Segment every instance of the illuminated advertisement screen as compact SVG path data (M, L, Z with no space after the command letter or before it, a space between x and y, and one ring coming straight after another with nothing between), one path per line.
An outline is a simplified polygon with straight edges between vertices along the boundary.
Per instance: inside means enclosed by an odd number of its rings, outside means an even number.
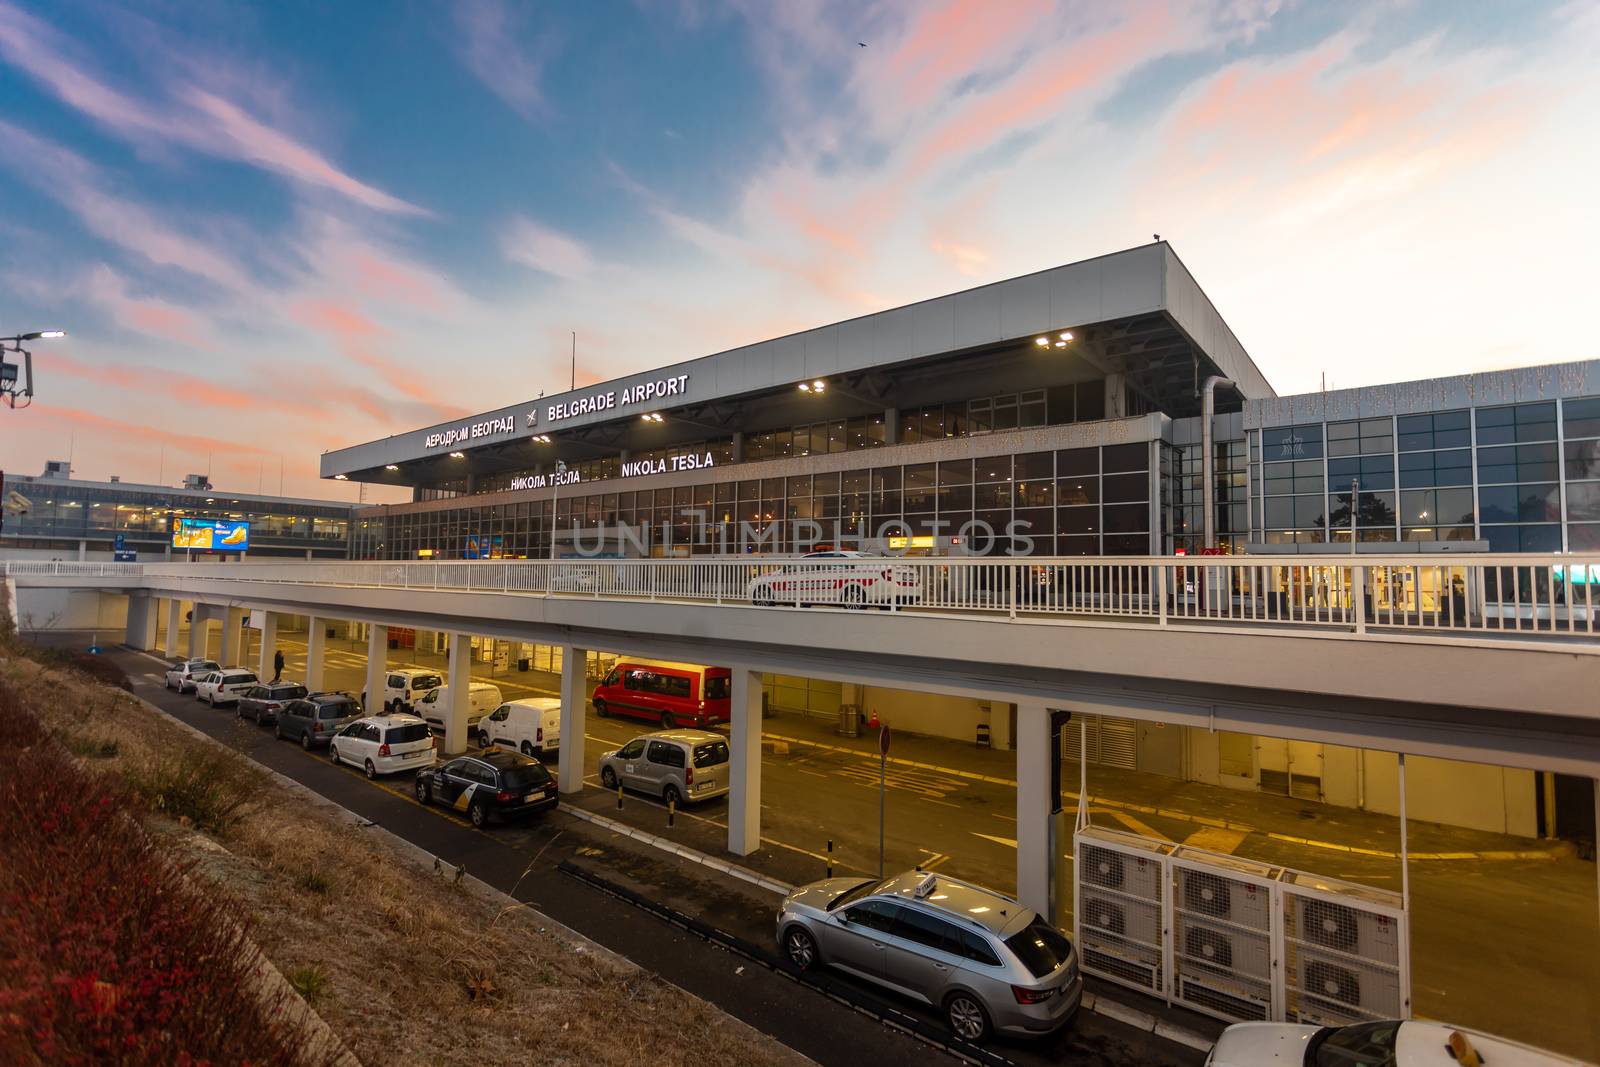
M218 520L181 517L176 519L172 534L172 548L244 552L249 549L249 523L242 521Z

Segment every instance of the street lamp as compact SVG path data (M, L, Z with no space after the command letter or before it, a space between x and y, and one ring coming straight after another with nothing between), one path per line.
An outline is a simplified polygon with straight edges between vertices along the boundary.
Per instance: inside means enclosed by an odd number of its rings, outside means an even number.
M11 408L15 408L18 397L28 399L23 407L28 407L34 394L31 358L31 352L22 346L24 342L65 337L65 330L48 330L32 332L0 338L0 394ZM18 364L4 361L3 353L8 351L20 354L23 358L20 375Z
M556 560L556 535L558 528L558 514L559 492L561 481L568 469L565 461L557 459L555 470L556 477L552 504L550 560Z

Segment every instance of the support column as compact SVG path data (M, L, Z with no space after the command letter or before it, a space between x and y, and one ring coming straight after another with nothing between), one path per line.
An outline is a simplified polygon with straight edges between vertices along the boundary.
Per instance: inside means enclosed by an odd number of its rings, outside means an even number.
M884 444L893 445L898 443L899 433L899 427L898 408L889 407L884 411Z
M989 718L991 747L999 751L1007 751L1012 748L1011 725L1011 706L1008 702L991 701Z
M128 598L128 605L125 641L130 647L143 651L149 651L156 647L157 635L158 611L157 598L148 594L131 594Z
M274 654L277 650L278 614L271 611L264 611L261 635L261 646L257 676L263 682L269 681L273 676Z
M188 659L202 658L208 650L208 639L207 635L210 619L210 607L197 601L192 603L190 626L188 641Z
M763 689L760 673L743 668L735 668L732 673L730 737L730 788L728 814L728 850L735 855L747 855L759 849L761 824L761 701Z
M1126 375L1122 373L1108 373L1104 387L1105 418L1112 419L1127 417L1126 391Z
M324 687L324 669L325 653L324 648L326 620L320 617L309 616L307 620L307 653L304 683L308 690L312 692L321 691Z
M363 704L368 714L375 714L383 710L385 687L387 640L387 626L373 623L367 625L368 640L366 680L364 688Z
M179 654L179 631L183 618L182 600L178 598L167 598L167 614L164 653L169 659L176 659Z
M562 652L562 662L559 755L559 790L564 794L580 792L583 787L583 779L586 762L585 754L587 706L586 679L587 650L564 645Z
M1017 753L1017 894L1021 903L1054 921L1055 911L1052 888L1055 863L1052 828L1055 817L1050 812L1051 760L1057 756L1052 750L1049 709L1038 703L1018 703L1017 708L1017 727L1015 741Z
M223 629L219 662L223 667L236 666L240 653L240 640L244 614L242 608L228 607L221 611L221 619Z
M449 646L447 687L448 707L440 709L444 719L445 731L443 747L445 753L452 755L464 752L470 746L467 734L470 699L472 649L470 635L459 633L449 633Z

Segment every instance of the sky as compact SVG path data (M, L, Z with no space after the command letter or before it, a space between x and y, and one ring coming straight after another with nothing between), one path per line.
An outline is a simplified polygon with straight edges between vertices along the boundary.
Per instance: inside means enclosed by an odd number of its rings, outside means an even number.
M318 479L319 453L567 388L574 332L580 385L1145 243L1157 232L1171 243L1280 394L1599 357L1585 314L1595 304L1600 118L1600 2L1197 0L1193 3L1020 0L598 0L594 3L160 0L138 3L0 1L0 335L62 327L70 337L34 345L38 396L27 410L0 409L0 470L35 475L47 459L70 459L77 477L167 483L205 471L221 489L378 501L401 499L395 490Z

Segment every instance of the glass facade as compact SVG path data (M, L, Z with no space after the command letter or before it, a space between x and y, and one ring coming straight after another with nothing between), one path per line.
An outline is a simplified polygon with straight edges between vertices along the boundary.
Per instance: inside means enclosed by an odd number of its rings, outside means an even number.
M1136 442L927 462L867 465L841 471L697 483L627 491L573 487L555 499L473 505L465 498L425 510L397 509L359 515L354 533L353 554L362 559L542 558L550 555L552 513L557 530L598 530L623 524L642 529L646 554L722 554L754 541L762 552L799 552L820 541L846 545L870 538L904 538L912 547L925 538L964 536L966 549L979 554L1143 555L1153 552L1151 442Z
M1600 396L1267 428L1249 433L1252 537L1268 543L1349 543L1353 534L1361 542L1484 540L1493 552L1600 551ZM1222 447L1218 448L1219 518L1232 518L1233 471L1224 476Z

